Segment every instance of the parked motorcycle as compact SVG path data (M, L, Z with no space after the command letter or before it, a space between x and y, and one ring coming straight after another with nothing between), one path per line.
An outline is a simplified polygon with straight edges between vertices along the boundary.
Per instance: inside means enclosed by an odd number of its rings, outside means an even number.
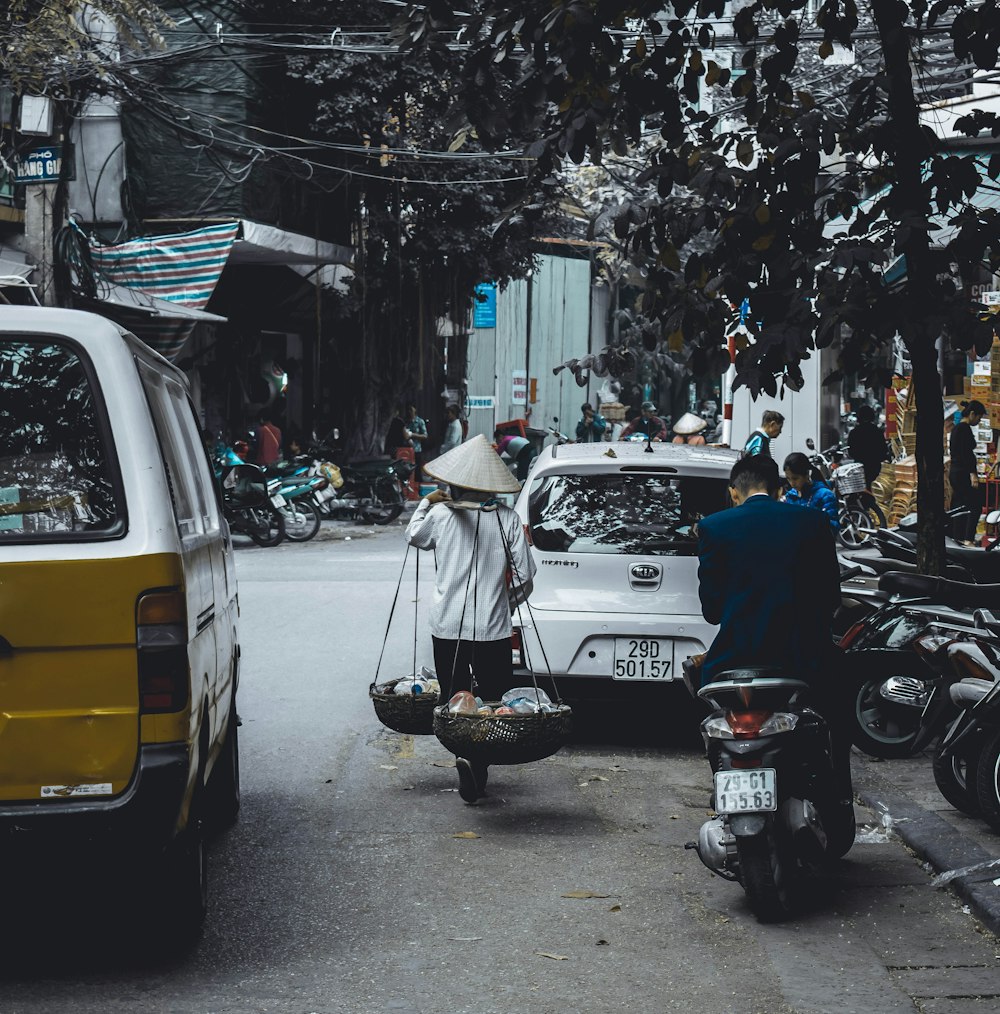
M241 463L223 466L217 473L220 481L224 516L232 532L248 535L258 546L267 547L278 545L284 537L284 520L278 510L281 498L269 492L264 470L255 465Z
M400 459L389 461L377 460L339 467L342 484L334 490L335 495L326 499L315 498L314 502L322 517L338 519L352 518L379 525L385 525L396 519L403 511L405 486L414 468L414 464Z
M279 508L284 520L285 534L290 541L305 542L315 537L319 530L321 522L320 514L314 499L317 493L328 486L328 480L320 475L309 475L307 471L298 474L294 474L282 479L274 479L269 482L269 491L277 492L285 502L283 506Z
M917 738L924 709L928 702L933 682L939 675L915 649L916 640L932 623L958 637L975 629L974 610L1000 608L1000 584L979 585L914 574L893 572L880 576L879 585L891 600L846 632L840 643L855 679L851 692L855 698L853 741L858 748L872 756L886 758L908 756L927 745L928 740Z
M717 814L702 825L697 842L690 843L709 870L742 885L752 909L760 921L778 920L794 911L805 879L827 861L844 856L855 840L853 808L839 804L829 730L823 718L808 706L809 685L767 669L745 668L728 674L696 692L715 709L701 726L714 776L713 808Z
M977 615L977 628L985 628L975 637L951 643L938 650L945 653L953 679L949 689L951 700L958 713L935 751L933 766L934 780L942 794L953 806L971 815L982 815L995 830L1000 830L1000 643L997 639L1000 625L993 614L979 611Z

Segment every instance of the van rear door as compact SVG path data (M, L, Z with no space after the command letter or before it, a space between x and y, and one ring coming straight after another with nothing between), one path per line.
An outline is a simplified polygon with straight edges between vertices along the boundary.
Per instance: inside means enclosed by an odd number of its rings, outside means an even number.
M141 590L176 580L167 556L114 559L113 548L127 526L124 494L101 392L87 355L69 340L0 334L0 801L21 801L116 795L126 788L135 769L139 731L135 602Z

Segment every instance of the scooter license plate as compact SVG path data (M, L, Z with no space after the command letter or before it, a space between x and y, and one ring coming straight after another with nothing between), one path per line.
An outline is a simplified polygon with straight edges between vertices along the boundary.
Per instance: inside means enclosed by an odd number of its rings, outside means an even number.
M777 807L776 782L776 773L774 769L759 768L755 769L720 771L715 774L715 791L716 809L719 814L730 814L775 811Z
M271 502L274 507L279 508L286 506L286 500L282 495L278 494L271 495Z

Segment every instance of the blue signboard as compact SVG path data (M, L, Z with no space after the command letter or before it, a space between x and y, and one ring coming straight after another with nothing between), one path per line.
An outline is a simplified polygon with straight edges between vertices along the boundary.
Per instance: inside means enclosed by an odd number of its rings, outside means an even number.
M473 319L473 327L477 329L496 328L496 283L483 283L475 287L476 300L474 304Z
M19 156L15 162L15 182L19 184L42 183L48 183L57 181L61 178L63 163L63 151L61 145L51 145L29 151Z

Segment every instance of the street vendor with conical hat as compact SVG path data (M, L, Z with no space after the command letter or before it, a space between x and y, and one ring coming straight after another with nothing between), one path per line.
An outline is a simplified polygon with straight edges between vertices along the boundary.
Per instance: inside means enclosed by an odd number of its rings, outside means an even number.
M473 675L480 697L495 702L513 685L511 595L527 596L535 569L518 514L495 499L497 494L518 492L521 486L484 436L478 435L423 466L425 473L450 487L451 495L439 490L420 501L406 530L406 539L413 547L434 551L436 564L435 590L430 622L435 664L444 702L459 690L472 690ZM456 758L461 799L472 804L485 793L487 766Z
M702 418L688 411L673 425L674 436L672 442L678 444L705 445L706 441L702 434L708 423Z

